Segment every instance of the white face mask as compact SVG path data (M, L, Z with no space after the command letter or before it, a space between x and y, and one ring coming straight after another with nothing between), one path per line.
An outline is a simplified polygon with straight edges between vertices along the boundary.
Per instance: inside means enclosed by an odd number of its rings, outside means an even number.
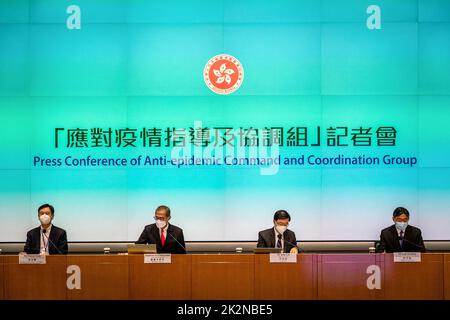
M40 222L44 225L48 225L51 221L51 219L50 215L46 214L43 214L39 216L39 218Z
M408 225L408 222L395 222L396 227L400 230L404 232L406 229Z
M156 225L159 229L163 229L167 224L167 222L162 220L156 220Z
M279 233L283 234L287 229L287 226L282 226L276 225L276 229Z

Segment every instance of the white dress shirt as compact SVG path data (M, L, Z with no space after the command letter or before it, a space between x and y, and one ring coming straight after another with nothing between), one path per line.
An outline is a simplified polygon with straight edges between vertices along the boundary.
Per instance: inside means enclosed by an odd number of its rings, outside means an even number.
M46 233L44 235L43 230L44 229L41 224L40 233L40 253L43 254L49 254L49 239L52 225L50 223L50 225L47 229Z

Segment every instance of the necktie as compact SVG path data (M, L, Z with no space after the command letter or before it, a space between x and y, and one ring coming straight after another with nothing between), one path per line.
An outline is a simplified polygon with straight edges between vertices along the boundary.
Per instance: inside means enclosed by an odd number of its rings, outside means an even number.
M400 243L400 247L403 248L403 231L400 231L400 241L399 239Z
M161 243L163 247L165 243L165 241L164 232L162 228L161 231Z
M278 237L277 244L277 248L281 248L282 246L282 236L283 235L279 234L276 236Z

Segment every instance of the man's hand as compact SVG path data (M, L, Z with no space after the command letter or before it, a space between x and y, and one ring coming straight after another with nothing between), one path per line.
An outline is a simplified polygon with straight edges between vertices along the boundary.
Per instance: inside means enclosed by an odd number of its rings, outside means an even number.
M298 248L294 247L290 250L290 253L293 253L298 254Z

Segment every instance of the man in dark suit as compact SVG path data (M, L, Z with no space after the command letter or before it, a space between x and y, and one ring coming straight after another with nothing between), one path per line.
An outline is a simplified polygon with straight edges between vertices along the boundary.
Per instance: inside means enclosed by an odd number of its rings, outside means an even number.
M49 204L43 204L38 209L38 217L42 225L29 231L28 230L26 243L24 247L24 251L29 254L67 254L68 250L66 231L51 224L54 217L54 207Z
M396 252L424 252L426 251L422 236L420 229L408 224L409 220L409 214L408 210L402 207L397 207L393 213L393 217L394 225L384 229L381 231L380 242L377 248L377 252L385 252L389 253Z
M291 218L288 212L284 210L279 210L275 212L273 220L274 227L264 230L259 232L258 236L258 240L257 247L275 248L279 248L285 253L298 253L298 249L296 243L296 237L294 232L287 229Z
M182 229L169 223L171 216L170 209L166 206L159 206L155 211L155 223L146 226L136 243L139 244L156 244L157 252L160 253L166 253L185 254L186 252L183 231Z

